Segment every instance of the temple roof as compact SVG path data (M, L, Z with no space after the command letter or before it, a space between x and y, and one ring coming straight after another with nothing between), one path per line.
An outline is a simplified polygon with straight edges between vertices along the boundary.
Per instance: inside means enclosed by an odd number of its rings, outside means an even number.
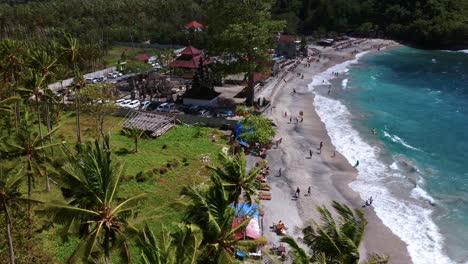
M186 28L205 28L205 26L197 21L193 21L185 25Z

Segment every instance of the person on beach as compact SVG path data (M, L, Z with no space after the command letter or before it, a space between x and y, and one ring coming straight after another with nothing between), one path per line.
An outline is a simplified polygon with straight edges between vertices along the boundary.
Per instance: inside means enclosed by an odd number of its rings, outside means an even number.
M311 186L309 186L308 189L307 196L310 196L311 194Z
M309 150L310 158L312 158L313 153L311 149Z
M327 93L329 96L331 92L330 88Z
M334 152L333 150L332 155L331 157L335 157L336 155L335 150Z
M296 198L298 199L300 195L300 189L301 188L297 187L296 192Z
M280 138L279 141L280 145L282 142L282 138Z
M287 112L284 112L284 117L287 117Z
M357 168L359 164L359 160L357 160L355 166L354 164L354 168Z
M279 177L281 177L282 173L282 168L279 168Z
M319 150L321 150L323 146L323 142L321 141L319 145Z
M296 93L296 91L293 87L293 93Z
M292 116L290 116L289 123L292 123Z

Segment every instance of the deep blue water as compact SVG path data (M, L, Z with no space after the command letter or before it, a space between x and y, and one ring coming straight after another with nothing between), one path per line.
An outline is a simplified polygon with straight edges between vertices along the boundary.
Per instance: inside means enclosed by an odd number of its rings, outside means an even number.
M390 162L401 158L414 167L414 171L406 170L402 174L414 174L407 178L434 199L432 218L444 238L444 249L454 262L468 262L468 104L468 54L459 52L427 51L404 47L365 56L360 59L358 64L353 65L346 76L349 80L347 88L342 93L342 101L353 114L355 126L370 138L372 128L376 128L375 140L385 145L384 157Z

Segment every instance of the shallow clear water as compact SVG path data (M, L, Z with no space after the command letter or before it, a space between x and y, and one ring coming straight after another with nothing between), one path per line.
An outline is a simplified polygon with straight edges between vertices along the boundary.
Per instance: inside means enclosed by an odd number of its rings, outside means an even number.
M363 177L352 187L360 192L363 197L367 194L381 195L382 203L378 204L379 196L376 200L376 210L380 218L387 218L384 222L410 245L409 249L415 263L463 263L468 261L468 82L468 54L439 51L425 51L404 47L362 57L357 64L351 66L346 76L345 89L339 93L338 101L344 105L349 113L348 118L360 137L374 149L368 149L366 153L373 152L373 157L364 155L364 148L359 152L348 150L347 159L362 159L358 173ZM326 98L316 98L317 103L322 103L322 109L318 111L323 120L325 105L334 103L336 108L339 103L330 101ZM377 171L362 166L382 166ZM426 260L416 261L415 257L426 257ZM334 142L347 150L343 142ZM333 131L331 121L325 122ZM376 136L371 133L372 127L376 129ZM424 234L405 234L417 231ZM450 256L450 260L442 258L446 255ZM390 208L400 212L391 212ZM432 250L440 252L423 252ZM410 221L410 226L404 227Z

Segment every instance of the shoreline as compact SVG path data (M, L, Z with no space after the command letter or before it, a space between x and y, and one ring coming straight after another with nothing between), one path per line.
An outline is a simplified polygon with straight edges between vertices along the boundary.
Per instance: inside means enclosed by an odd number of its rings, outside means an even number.
M271 173L269 180L272 190L272 200L262 202L265 208L265 226L269 226L281 219L289 227L288 234L296 238L301 237L301 229L310 224L310 219L318 220L318 215L315 206L325 205L330 209L331 202L335 200L346 204L352 208L360 208L364 201L360 198L360 194L351 189L349 184L357 179L357 170L349 164L348 160L336 150L332 144L324 123L317 114L314 104L315 95L311 91L308 86L318 74L322 73L334 66L344 62L356 60L356 55L365 51L372 52L372 47L376 45L383 45L387 47L395 47L399 44L385 40L368 40L359 47L359 52L353 53L357 47L352 47L343 51L335 51L331 48L321 49L323 58L318 62L312 62L311 67L305 67L304 61L293 71L287 72L285 77L287 81L275 86L271 91L262 91L261 95L270 92L272 108L266 110L265 114L273 120L277 126L277 139L283 138L283 142L278 149L269 150L268 160ZM373 208L364 208L364 212L368 223L363 241L360 248L361 256L363 260L368 253L377 253L387 255L391 257L390 263L412 263L406 244L387 227L376 214ZM297 116L300 111L304 111L304 122L299 124L288 124L290 115ZM275 234L264 230L266 238L274 244L279 244L279 237ZM298 201L291 199L297 187L301 188L302 193ZM313 191L311 197L302 195L307 191L309 185ZM325 146L319 155L317 149L321 141ZM307 160L309 149L314 151L313 158ZM277 177L279 167L283 170L282 177ZM297 77L297 73L303 74L304 79ZM336 151L336 157L331 157L332 151ZM288 118L282 117L286 110ZM293 94L293 88L298 92Z

